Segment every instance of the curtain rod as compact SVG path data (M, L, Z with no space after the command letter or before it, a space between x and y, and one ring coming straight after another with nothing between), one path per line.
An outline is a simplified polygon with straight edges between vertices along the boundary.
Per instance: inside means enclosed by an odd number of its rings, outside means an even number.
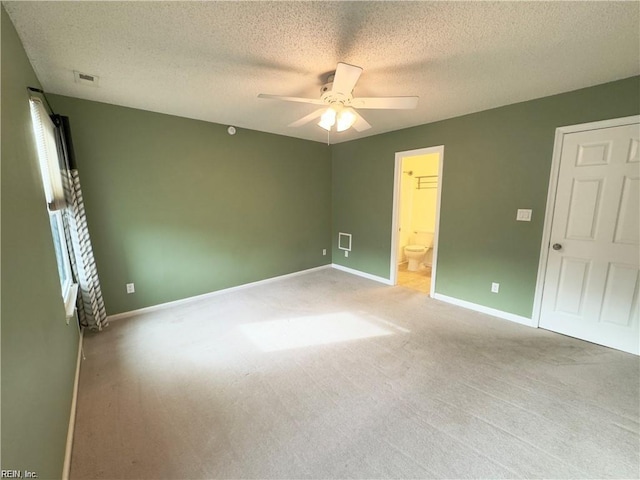
M41 94L43 97L52 115L56 115L56 114L48 100L44 91L44 90L37 88L28 86L27 89L29 91Z

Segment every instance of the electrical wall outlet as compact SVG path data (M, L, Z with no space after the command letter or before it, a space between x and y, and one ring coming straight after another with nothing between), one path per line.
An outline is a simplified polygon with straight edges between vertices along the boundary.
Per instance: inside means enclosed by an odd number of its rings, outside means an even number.
M135 288L134 283L128 283L127 285L126 283L126 288L127 294L130 294L135 293Z
M344 251L345 257L348 257L349 255L349 251L347 250Z
M324 248L322 251L323 256L326 256L327 252L326 248L325 250Z
M491 286L491 292L494 293L499 293L499 283L497 283L493 282Z

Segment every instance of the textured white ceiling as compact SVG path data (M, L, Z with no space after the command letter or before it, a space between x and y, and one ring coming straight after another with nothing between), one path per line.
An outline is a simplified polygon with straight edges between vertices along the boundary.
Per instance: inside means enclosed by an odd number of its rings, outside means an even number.
M359 134L352 130L331 136L332 143L385 132L636 75L640 73L640 2L450 2L430 1L402 2L221 2L47 2L3 2L17 30L42 85L49 92L324 142L327 133L313 123L295 129L286 125L313 111L317 106L257 99L259 93L319 98L321 85L340 60L365 68L354 91L355 96L420 96L419 107L413 111L360 111L374 128ZM99 88L74 83L73 70L100 76Z

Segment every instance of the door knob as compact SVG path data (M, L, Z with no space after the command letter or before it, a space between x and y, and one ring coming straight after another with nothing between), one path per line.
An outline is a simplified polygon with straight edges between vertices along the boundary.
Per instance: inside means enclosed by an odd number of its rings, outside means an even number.
M554 243L556 244L553 244L552 248L557 251L562 249L562 245L558 243Z

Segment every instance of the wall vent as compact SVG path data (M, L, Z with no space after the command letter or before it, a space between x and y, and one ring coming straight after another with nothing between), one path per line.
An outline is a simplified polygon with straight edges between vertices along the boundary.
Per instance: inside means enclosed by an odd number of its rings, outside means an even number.
M76 83L90 86L97 87L99 83L99 77L95 75L88 74L76 71L74 71L74 78Z

